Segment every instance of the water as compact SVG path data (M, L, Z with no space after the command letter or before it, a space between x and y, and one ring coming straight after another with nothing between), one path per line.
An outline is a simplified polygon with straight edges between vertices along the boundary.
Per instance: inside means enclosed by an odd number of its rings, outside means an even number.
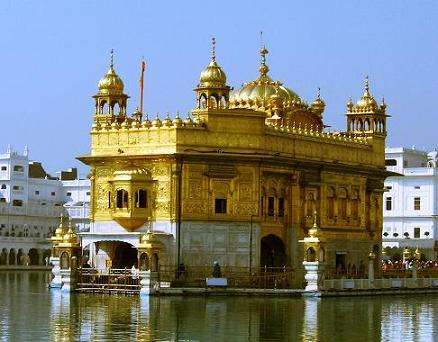
M311 299L275 297L154 297L142 299L135 296L100 295L75 294L70 296L45 288L50 275L43 272L0 272L0 341L191 341L438 341L438 315L438 295L424 295Z

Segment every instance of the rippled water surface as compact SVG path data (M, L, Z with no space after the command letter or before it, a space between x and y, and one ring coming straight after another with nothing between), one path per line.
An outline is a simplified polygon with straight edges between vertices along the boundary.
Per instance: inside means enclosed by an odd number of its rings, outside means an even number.
M0 341L433 341L438 340L438 295L428 295L314 299L274 297L154 297L147 299L129 296L76 294L67 295L45 288L50 274L42 272L0 272Z

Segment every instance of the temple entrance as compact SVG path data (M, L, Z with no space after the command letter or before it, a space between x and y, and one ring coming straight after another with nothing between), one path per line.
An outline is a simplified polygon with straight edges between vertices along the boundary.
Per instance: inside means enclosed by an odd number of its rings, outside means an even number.
M33 249L30 249L28 254L29 258L29 265L39 265L39 253L37 249L31 248Z
M138 263L137 254L137 249L130 244L124 242L120 242L118 246L116 247L112 264L112 268L118 269L131 268L134 264L137 268Z
M285 246L282 240L278 237L271 234L261 239L260 267L265 267L263 266L272 267L282 267L286 265L286 259Z

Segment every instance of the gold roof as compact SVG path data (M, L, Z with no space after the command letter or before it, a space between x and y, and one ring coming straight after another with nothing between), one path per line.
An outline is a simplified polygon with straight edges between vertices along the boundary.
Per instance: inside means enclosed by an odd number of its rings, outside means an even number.
M113 49L111 51L110 67L108 71L98 83L99 93L102 94L122 94L124 89L124 84L120 77L117 74L114 69L113 56Z
M268 75L269 69L266 63L266 55L269 51L264 47L260 50L261 56L261 64L259 68L260 74L258 78L254 81L244 83L243 87L232 92L230 96L230 108L239 108L266 109L271 107L271 99L274 97L277 102L280 100L285 108L289 107L295 104L301 104L302 102L299 96L291 90L283 86L281 82L272 80Z
M368 76L366 76L365 83L365 87L363 96L360 98L356 104L356 109L367 110L374 110L378 109L378 105L376 101L369 91L369 81Z
M212 55L211 60L209 64L201 73L200 78L200 82L199 87L226 87L226 74L216 62L215 47L215 38L212 38Z

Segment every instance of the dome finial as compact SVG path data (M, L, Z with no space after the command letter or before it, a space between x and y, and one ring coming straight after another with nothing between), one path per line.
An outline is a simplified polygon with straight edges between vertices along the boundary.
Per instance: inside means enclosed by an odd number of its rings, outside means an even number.
M320 87L317 87L317 99L320 100L321 100L320 93Z
M365 88L364 95L366 96L370 96L369 91L369 79L368 75L366 75L365 80Z
M215 50L216 46L216 41L214 36L212 39L212 61L216 61L216 54Z
M259 68L260 73L262 77L266 77L267 74L269 70L269 68L266 64L266 54L268 54L268 51L265 46L263 40L263 33L261 30L260 34L261 40L261 48L260 52L261 56L261 64Z
M111 49L110 54L110 68L113 68L114 64L114 49Z

